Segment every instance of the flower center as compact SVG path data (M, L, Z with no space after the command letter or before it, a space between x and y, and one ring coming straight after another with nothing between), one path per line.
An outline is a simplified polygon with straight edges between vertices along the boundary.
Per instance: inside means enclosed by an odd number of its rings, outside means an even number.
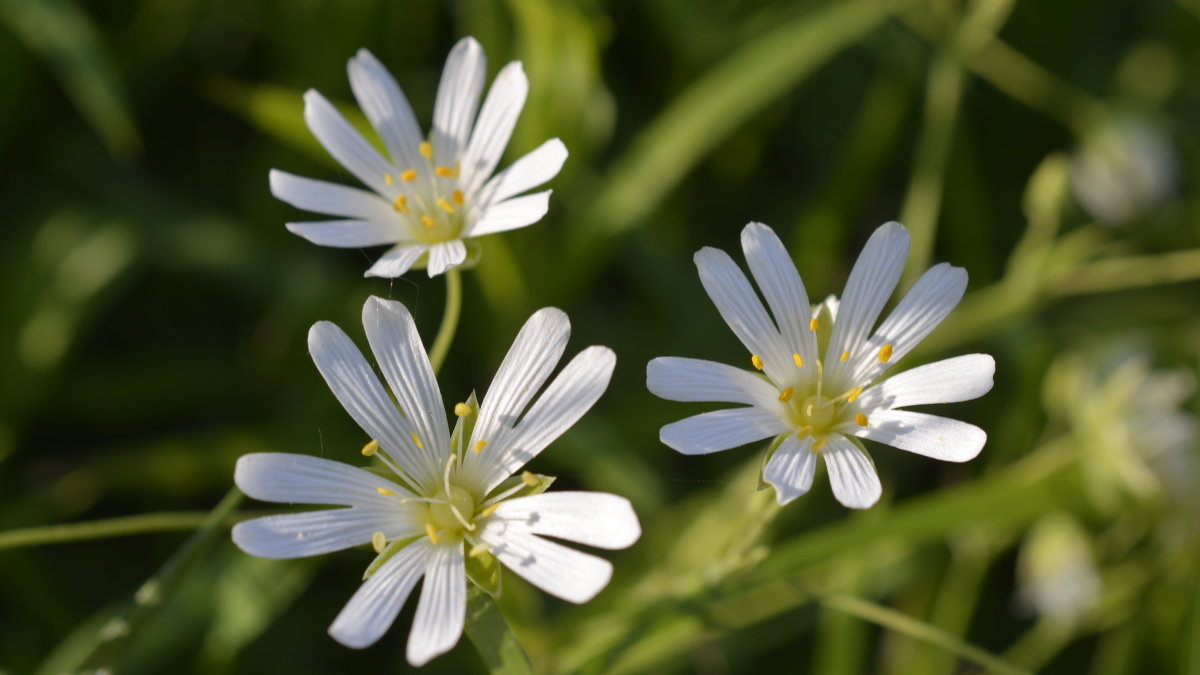
M459 533L466 529L465 522L470 523L475 514L475 501L468 491L457 486L451 485L448 493L444 489L433 497L439 502L429 503L429 522L436 530L451 533Z
M393 207L419 241L430 244L453 239L459 236L464 222L465 196L458 186L459 168L433 164L434 153L432 144L427 141L420 144L419 153L425 160L422 166L405 169L397 174L384 174L385 184L394 191Z

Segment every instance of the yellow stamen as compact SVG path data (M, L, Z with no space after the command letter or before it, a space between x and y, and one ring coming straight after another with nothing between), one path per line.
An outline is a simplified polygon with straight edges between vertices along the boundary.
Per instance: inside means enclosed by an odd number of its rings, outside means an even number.
M454 202L460 205L464 204L465 198L463 192L460 190L455 190L452 195Z
M885 344L879 351L878 358L880 362L884 363L888 362L891 357L893 353L893 345L889 344Z
M868 427L868 419L866 415L860 412L856 414L855 419L856 424L862 427Z
M848 392L847 401L851 403L855 402L858 397L860 396L863 391L863 387L858 387Z
M809 323L809 327L811 331L817 331L819 327L819 322L817 318L813 317Z
M438 541L437 531L433 523L426 523L425 527L425 531L432 544L437 545Z
M409 211L407 204L407 198L404 194L396 197L393 203L394 210L407 214Z
M419 152L423 157L427 158L431 158L433 155L433 147L431 143L427 141L420 143Z
M379 450L379 445L377 441L372 440L363 446L361 453L364 456L370 457L375 455Z
M428 215L421 215L421 221L425 228L429 229L433 229L436 225L436 221L432 217Z
M813 444L811 450L813 453L817 453L821 451L828 441L827 436L817 440Z
M539 480L536 475L531 472L527 470L522 472L521 478L523 482L527 485L531 487L535 487L539 484Z
M468 557L475 558L485 553L489 552L490 548L486 543L480 543L473 546L468 553Z
M500 502L497 503L490 506L481 511L480 514L481 517L486 517L490 516L496 512L500 505Z
M392 174L386 172L384 175L385 185L390 186L394 184L394 180Z
M763 362L759 355L753 354L751 358L751 361L754 367L758 370L763 370L764 366Z
M797 353L793 353L793 361L797 367L802 367L804 364L802 357Z
M439 207L447 213L454 213L454 208L448 201L443 198L438 198L437 202L436 202Z
M456 170L449 167L443 166L435 167L434 171L437 176L447 178L456 176Z
M418 176L418 172L414 169L409 169L400 174L401 180L405 182L411 182L415 180Z
M849 356L849 352L848 351L844 351L841 355L839 360L842 362L846 362L847 361Z
M377 491L380 495L385 496L393 496L396 494L395 491L382 487L377 487Z
M423 442L417 433L413 432L415 433L410 434L414 444L420 449L424 449L424 445Z
M488 440L480 440L475 443L473 448L474 452L478 453L482 451L488 444Z
M812 430L812 426L805 426L800 429L797 434L797 439L802 439L806 437L811 434Z
M385 535L380 531L375 531L371 537L371 544L377 554L382 553L385 548L386 548L387 542Z
M782 402L788 402L792 398L794 391L794 387L788 387L779 394L778 400Z
M463 402L455 403L454 410L455 415L459 417L463 417L470 414L471 410L470 406Z

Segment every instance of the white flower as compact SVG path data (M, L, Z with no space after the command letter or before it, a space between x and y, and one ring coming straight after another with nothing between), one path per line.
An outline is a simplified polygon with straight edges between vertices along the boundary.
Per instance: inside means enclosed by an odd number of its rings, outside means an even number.
M234 480L248 496L267 501L350 507L264 517L237 524L232 532L235 543L249 554L271 558L306 557L372 542L380 556L368 571L369 576L332 624L328 632L344 645L362 649L384 635L419 579L425 577L406 651L411 664L420 665L455 646L464 627L468 567L491 556L534 585L570 602L586 602L602 589L612 576L610 562L542 538L548 536L612 550L627 547L640 537L640 526L628 500L611 494L575 492L520 495L543 490L549 481L529 472L509 478L579 419L605 390L616 360L611 349L594 345L579 353L534 401L564 352L570 329L566 315L553 307L537 311L522 328L479 408L471 402L456 404L458 425L451 435L437 382L411 316L402 304L372 297L364 305L363 322L371 348L390 387L390 395L345 332L327 321L312 326L308 344L316 365L345 409L372 439L362 453L378 457L390 472L375 472L316 457L278 453L249 454L239 459Z
M416 265L425 264L431 277L464 263L468 257L464 239L520 228L539 221L547 211L550 191L517 196L552 179L560 170L568 153L559 139L551 139L492 178L528 94L528 82L519 61L507 64L498 74L480 110L479 102L487 64L480 44L471 37L460 40L449 55L438 91L430 135L425 137L406 98L392 76L372 54L363 48L347 65L354 96L386 146L390 159L384 157L354 129L327 99L313 89L305 93L305 119L311 131L333 157L374 192L301 177L273 169L270 174L272 195L301 209L334 216L337 220L287 223L289 230L319 245L348 248L395 244L366 272L366 276L398 277Z
M1178 157L1167 136L1148 121L1137 118L1120 118L1095 126L1085 137L1081 146L1073 155L1071 161L1071 185L1080 203L1093 218L1105 225L1119 225L1151 212L1170 197L1177 187Z
M1040 519L1030 530L1021 547L1017 567L1021 599L1041 616L1064 625L1075 625L1098 603L1102 585L1091 549L1089 536L1070 514L1052 513Z
M881 376L941 322L962 296L968 279L964 270L942 263L927 271L877 329L871 330L900 278L910 238L904 226L893 222L876 229L854 267L840 303L833 297L814 309L793 263L776 234L767 226L752 222L742 231L742 244L751 271L774 317L773 321L740 268L725 252L705 247L694 256L702 283L719 312L751 354L750 361L762 375L711 361L671 357L656 358L647 365L647 386L655 394L668 400L741 403L746 406L695 415L661 428L660 440L685 455L711 453L774 437L762 479L776 489L779 504L787 503L811 489L818 454L824 458L835 497L848 508L870 508L882 493L873 463L858 438L866 438L940 460L962 462L977 456L987 437L977 426L900 407L971 400L991 389L995 362L989 355L973 354L928 364L880 382Z

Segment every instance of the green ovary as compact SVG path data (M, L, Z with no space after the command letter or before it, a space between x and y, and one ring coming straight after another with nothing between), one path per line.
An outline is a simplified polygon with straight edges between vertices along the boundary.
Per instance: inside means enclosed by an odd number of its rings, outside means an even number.
M457 517L451 507L455 508L464 521L470 522L475 512L475 502L468 490L452 485L448 494L443 490L433 497L438 500L444 500L450 503L430 503L429 508L429 515L430 521L437 530L449 533L457 533L465 529L463 522Z

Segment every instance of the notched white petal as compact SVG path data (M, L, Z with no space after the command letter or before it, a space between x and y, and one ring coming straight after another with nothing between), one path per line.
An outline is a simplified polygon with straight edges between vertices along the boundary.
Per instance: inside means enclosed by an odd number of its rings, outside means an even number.
M692 455L713 453L769 438L788 431L788 427L775 415L757 407L745 407L701 413L664 426L660 431L660 441L680 453Z
M329 629L329 634L346 647L360 649L370 646L386 633L405 603L414 586L425 572L427 559L431 554L426 540L419 540L401 550L365 581L336 618Z
M607 560L560 545L530 533L499 527L490 523L481 534L481 538L492 547L491 552L509 569L547 593L576 604L589 601L607 585L612 576L612 565Z
M797 439L793 434L783 441L769 460L763 471L763 480L774 487L779 505L786 504L809 491L812 485L816 467L816 455L811 451L813 440L811 436L804 439Z
M548 536L606 549L623 549L635 543L641 534L640 524L629 500L612 494L591 492L549 492L502 502L494 516L503 523L493 528L500 533L504 527L534 534Z
M407 657L410 664L420 667L433 658L450 650L458 641L464 626L466 603L466 584L462 542L446 542L440 545L431 547L431 553L426 560L426 576L407 645Z
M870 458L852 442L843 437L835 435L829 438L821 453L824 457L832 489L837 500L846 507L856 509L866 509L875 504L882 494L882 487L878 475Z
M904 450L943 461L964 462L976 457L985 445L987 437L986 432L974 425L948 418L916 412L900 410L879 410L870 414L870 426L856 430L855 435L889 445Z

